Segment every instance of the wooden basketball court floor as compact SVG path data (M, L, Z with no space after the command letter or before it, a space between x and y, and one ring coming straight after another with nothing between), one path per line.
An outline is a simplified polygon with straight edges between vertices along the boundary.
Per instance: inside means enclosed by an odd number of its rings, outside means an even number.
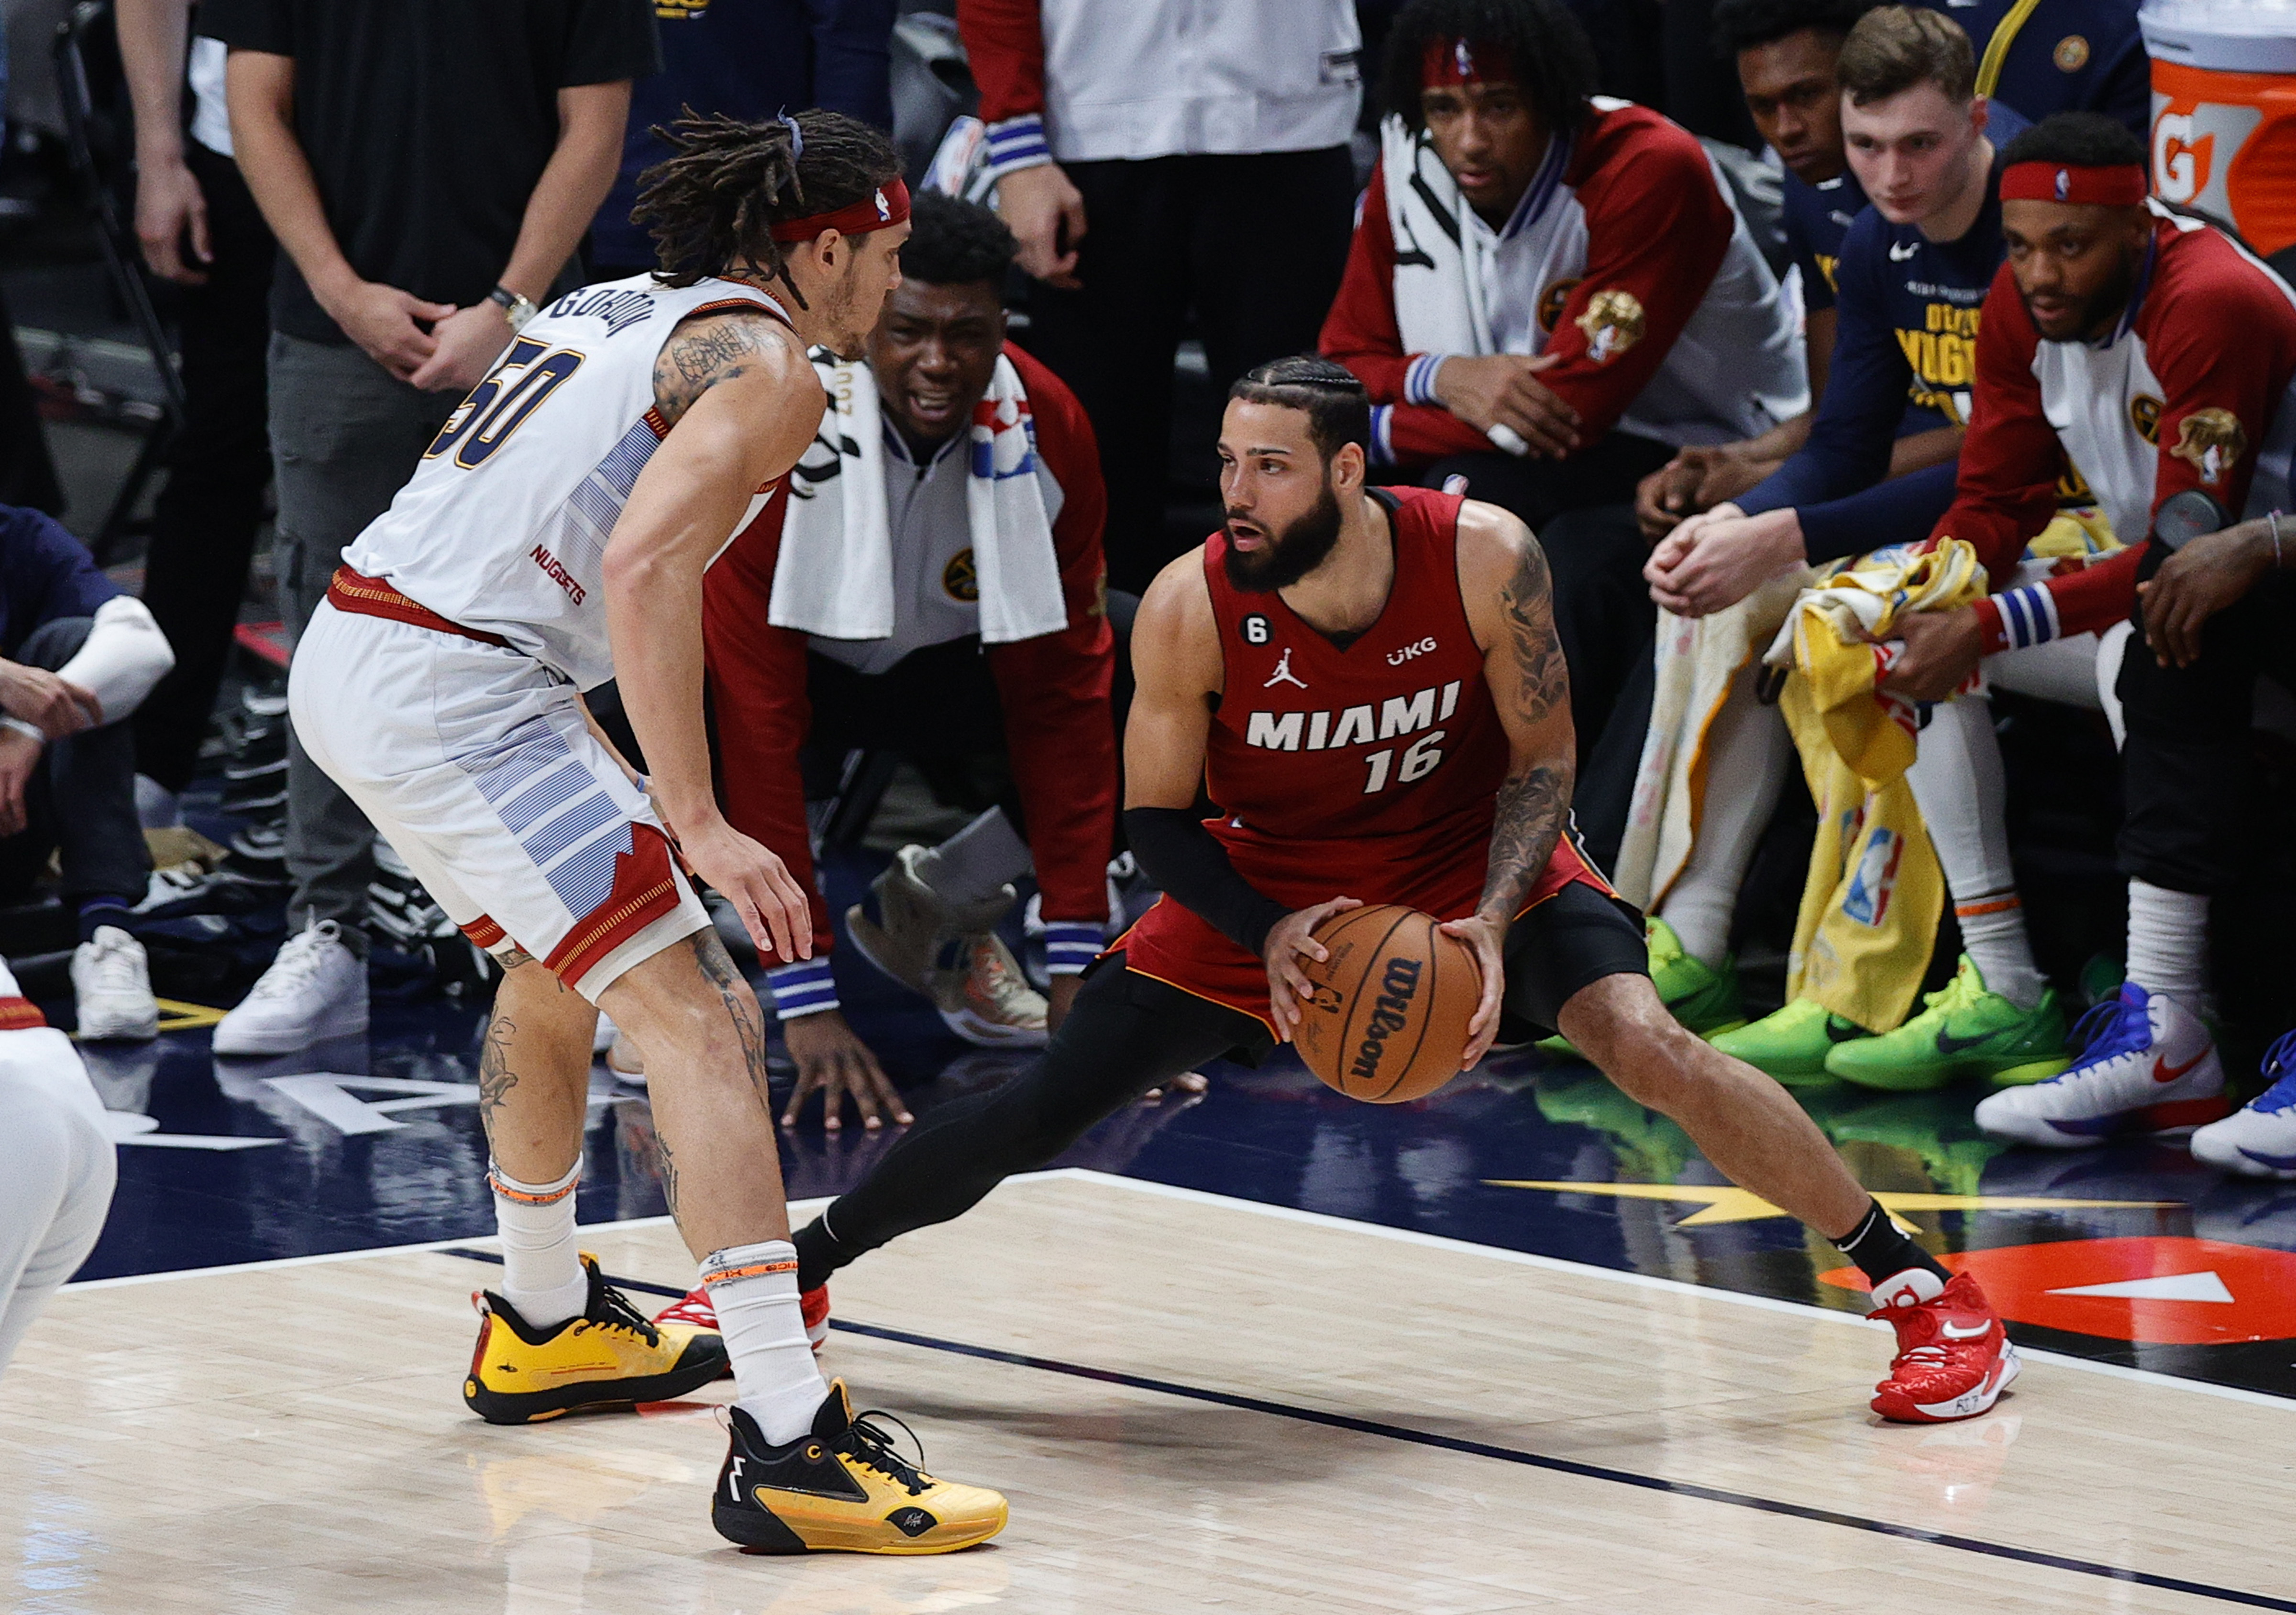
M1851 1316L1084 1171L1015 1179L964 1220L906 1238L840 1276L827 1367L916 1428L933 1468L1006 1491L1013 1524L989 1546L939 1559L744 1558L709 1531L704 1500L725 1447L709 1396L644 1412L505 1431L470 1417L457 1396L474 1325L464 1295L491 1279L484 1240L92 1282L59 1295L0 1387L0 1603L17 1611L447 1611L921 1615L946 1612L1666 1611L2296 1611L2296 1403L2039 1352L1993 1414L1953 1427L1882 1426L1864 1406L1890 1349L1888 1332ZM665 1291L683 1290L693 1267L665 1218L589 1228L610 1272Z

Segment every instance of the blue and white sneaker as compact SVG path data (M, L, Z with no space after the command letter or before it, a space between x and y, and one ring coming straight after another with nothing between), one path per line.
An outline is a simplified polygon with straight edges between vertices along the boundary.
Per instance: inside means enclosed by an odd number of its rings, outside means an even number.
M2261 1068L2264 1076L2277 1078L2268 1089L2235 1114L2202 1127L2193 1135L2190 1148L2194 1159L2230 1172L2258 1177L2296 1179L2296 1030L2281 1037L2267 1051Z
M1982 1132L1997 1138L2055 1149L2088 1148L2121 1134L2180 1135L2227 1115L2222 1069L2209 1029L2202 1021L2166 995L2151 994L2134 982L2123 985L2117 998L2095 1005L2074 1027L2070 1040L2082 1050L2069 1070L2039 1084L1997 1092L1978 1103L1974 1115Z

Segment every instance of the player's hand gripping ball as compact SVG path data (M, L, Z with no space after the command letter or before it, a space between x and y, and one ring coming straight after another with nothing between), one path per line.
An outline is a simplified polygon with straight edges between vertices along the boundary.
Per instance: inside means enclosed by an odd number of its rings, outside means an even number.
M1435 918L1400 905L1354 908L1324 921L1313 933L1330 955L1323 962L1303 955L1299 963L1316 990L1302 1006L1294 1041L1308 1068L1326 1085L1352 1098L1380 1103L1400 1103L1431 1094L1457 1075L1480 996L1480 977L1470 947L1439 930Z

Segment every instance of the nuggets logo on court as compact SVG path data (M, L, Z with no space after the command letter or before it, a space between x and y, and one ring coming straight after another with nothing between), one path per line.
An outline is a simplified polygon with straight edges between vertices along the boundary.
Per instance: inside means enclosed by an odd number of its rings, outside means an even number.
M968 604L979 602L979 587L973 552L969 547L957 553L945 566L942 579L943 591L953 600Z
M2136 394L2129 399L2128 411L2131 425L2145 442L2158 447L2160 417L2164 406L2162 400L2145 394Z
M2076 34L2068 36L2059 41L2052 53L2053 63L2062 71L2069 74L2078 71L2088 62L2091 48L2084 37Z
M1409 1012L1415 996L1423 965L1420 960L1397 957L1390 960L1382 981L1382 991L1373 1008L1349 1072L1350 1079L1368 1080L1376 1078L1389 1036L1407 1027Z
M1644 336L1646 322L1644 307L1632 293L1618 289L1606 289L1595 293L1575 323L1587 337L1588 357L1599 365L1631 348Z
M1538 302L1537 318L1541 331L1550 334L1555 330L1570 295L1581 283L1581 277L1566 277L1551 283L1542 293Z
M2246 453L2247 444L2244 430L2235 415L2227 410L2213 406L2191 412L2179 422L2177 442L2169 454L2194 465L2203 485L2215 486Z

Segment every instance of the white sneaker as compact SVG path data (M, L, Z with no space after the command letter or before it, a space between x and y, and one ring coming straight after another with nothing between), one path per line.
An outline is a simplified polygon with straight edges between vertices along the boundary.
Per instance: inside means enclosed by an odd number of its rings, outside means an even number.
M945 1024L964 1040L982 1047L1041 1047L1048 1041L1048 1000L1029 986L1017 961L998 935L988 931L966 939L969 968L961 977L953 971L934 971L932 999Z
M2192 1156L2204 1163L2249 1176L2296 1179L2296 1031L2278 1038L2265 1056L2262 1072L2278 1080L2237 1113L2194 1132L2190 1143Z
M2076 1041L2087 1036L2086 1046L2070 1070L2044 1082L1995 1093L1977 1104L1973 1117L1983 1132L1998 1138L2057 1149L2092 1147L2120 1133L2180 1134L2224 1117L2229 1110L2221 1064L2206 1024L2171 998L2125 982L2117 999L2095 1005L2073 1029Z
M84 1040L150 1040L158 1035L158 1008L150 984L146 950L131 934L118 927L100 926L92 939L76 948L70 971L75 996L78 1037Z
M242 1001L214 1029L213 1052L220 1057L291 1053L327 1039L365 1033L369 1021L366 964L342 942L336 921L313 922L282 946L273 963Z

